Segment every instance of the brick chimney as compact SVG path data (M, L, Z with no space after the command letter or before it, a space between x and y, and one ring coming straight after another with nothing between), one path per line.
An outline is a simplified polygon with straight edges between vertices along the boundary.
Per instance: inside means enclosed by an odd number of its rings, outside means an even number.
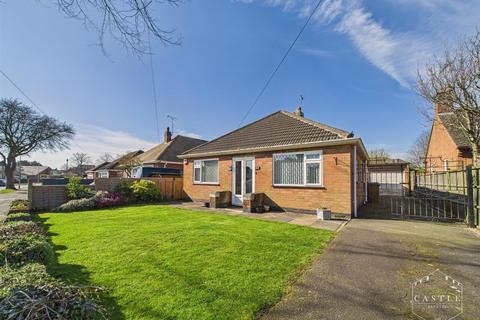
M166 143L170 142L172 138L172 134L169 127L167 127L164 133L164 142Z
M450 107L443 103L437 103L435 106L435 114L438 114L450 112L452 111Z
M302 107L300 106L298 106L295 111L294 114L300 117L304 117L304 112L303 114Z

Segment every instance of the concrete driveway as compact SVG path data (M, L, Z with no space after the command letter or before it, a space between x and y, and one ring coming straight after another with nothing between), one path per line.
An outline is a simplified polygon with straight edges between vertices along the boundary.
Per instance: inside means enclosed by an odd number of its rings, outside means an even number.
M411 283L437 269L447 274L463 284L464 314L454 319L480 319L480 240L480 236L462 225L457 225L412 221L376 220L352 220L344 227L325 252L293 287L290 293L283 300L264 315L263 319L344 319L418 319L411 311Z
M0 194L0 222L1 222L5 219L10 207L10 204L13 200L18 199L27 199L27 190L17 190L17 191L9 193L4 194Z

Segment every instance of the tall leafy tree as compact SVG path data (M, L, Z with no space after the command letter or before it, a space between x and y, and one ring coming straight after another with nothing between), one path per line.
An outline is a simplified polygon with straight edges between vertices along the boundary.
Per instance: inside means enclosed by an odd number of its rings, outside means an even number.
M5 172L7 183L7 188L14 188L14 173L16 169L16 158L20 156L27 155L33 152L45 150L54 151L62 150L68 148L69 144L75 133L73 127L54 118L40 114L28 106L15 99L2 99L0 102L0 156L5 164Z

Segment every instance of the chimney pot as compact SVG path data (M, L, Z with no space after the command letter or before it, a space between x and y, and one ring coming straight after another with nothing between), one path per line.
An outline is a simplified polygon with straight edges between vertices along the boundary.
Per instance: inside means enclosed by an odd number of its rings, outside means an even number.
M294 114L300 117L304 117L304 112L303 114L302 107L300 106L298 106L295 111Z
M172 134L169 128L170 127L167 127L164 134L164 141L165 143L170 142L172 138Z

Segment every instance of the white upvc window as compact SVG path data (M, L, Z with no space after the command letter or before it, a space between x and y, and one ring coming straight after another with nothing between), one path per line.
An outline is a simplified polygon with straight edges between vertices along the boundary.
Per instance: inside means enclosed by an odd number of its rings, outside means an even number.
M99 171L99 178L108 178L109 176L108 171Z
M219 169L219 165L218 159L207 159L203 160L194 160L194 170L193 177L194 183L200 183L209 184L218 183Z
M273 186L323 186L323 156L322 151L309 151L307 152L299 152L275 154L273 156Z

